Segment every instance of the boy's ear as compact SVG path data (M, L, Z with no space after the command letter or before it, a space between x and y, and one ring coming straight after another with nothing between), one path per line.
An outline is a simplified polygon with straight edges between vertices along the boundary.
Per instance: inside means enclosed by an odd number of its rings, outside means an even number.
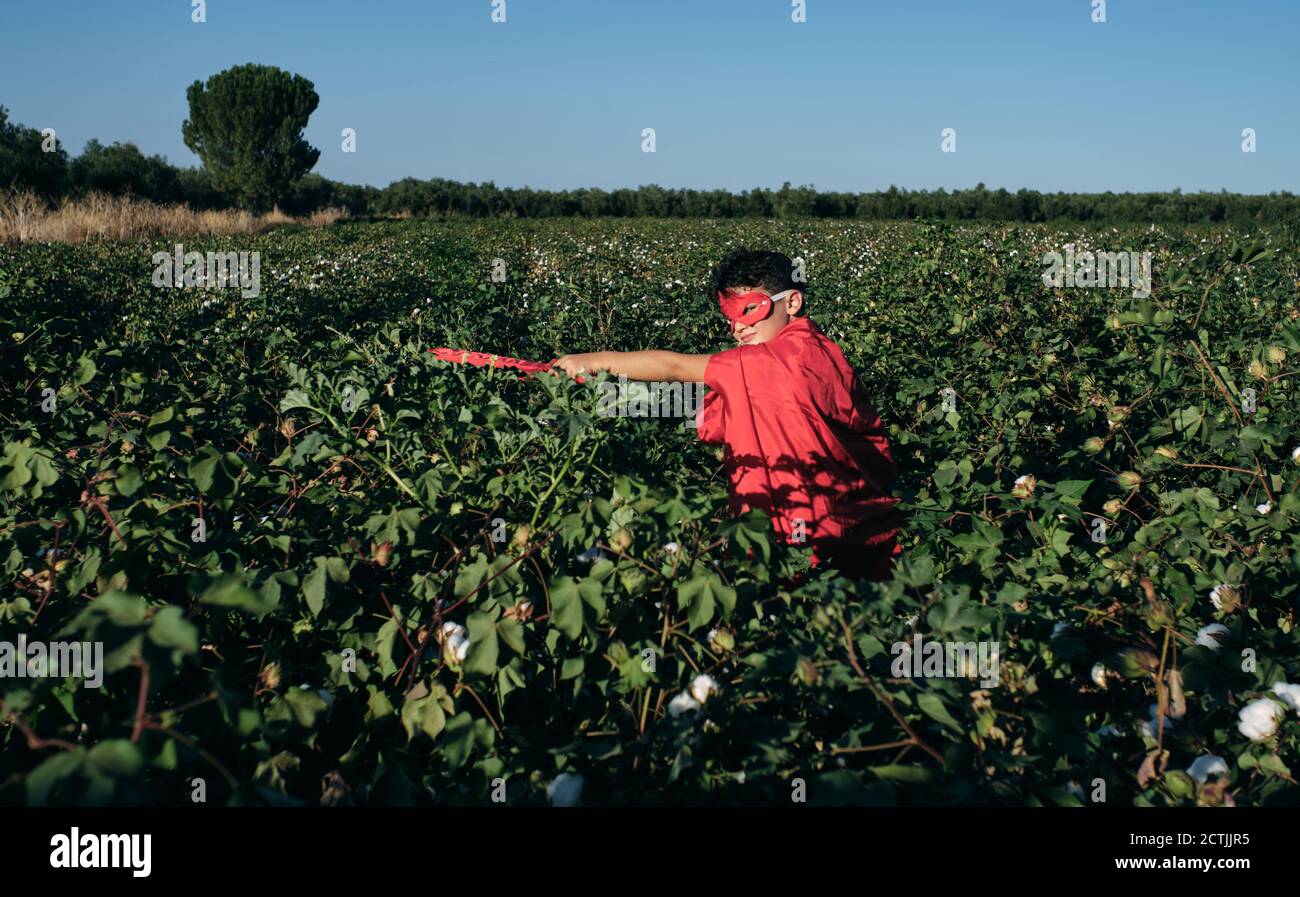
M803 307L803 295L801 291L795 290L787 296L785 301L788 305L789 314L793 316L798 315Z

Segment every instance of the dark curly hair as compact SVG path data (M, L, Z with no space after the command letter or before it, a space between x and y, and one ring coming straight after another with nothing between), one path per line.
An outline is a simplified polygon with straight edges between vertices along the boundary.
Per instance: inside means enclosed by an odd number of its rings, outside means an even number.
M770 295L793 289L805 292L807 284L794 280L795 265L787 255L779 252L737 248L728 253L715 270L713 277L713 294L741 286L759 287Z

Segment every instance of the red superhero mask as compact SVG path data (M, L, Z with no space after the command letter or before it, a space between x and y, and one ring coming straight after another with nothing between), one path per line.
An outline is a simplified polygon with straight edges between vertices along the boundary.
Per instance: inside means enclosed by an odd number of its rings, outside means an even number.
M760 291L753 291L741 294L730 295L724 291L719 291L718 298L722 312L734 325L738 323L747 326L752 326L767 318L771 313L773 305L794 291L789 290L770 296ZM756 304L756 308L748 313L743 310L751 304Z

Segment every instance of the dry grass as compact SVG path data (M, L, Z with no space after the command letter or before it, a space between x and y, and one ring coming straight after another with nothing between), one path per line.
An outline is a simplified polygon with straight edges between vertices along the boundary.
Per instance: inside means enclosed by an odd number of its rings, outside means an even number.
M324 226L329 225L341 220L348 218L349 214L347 210L333 207L317 210L306 217L303 222L310 226Z
M291 223L323 226L347 217L347 211L333 208L318 211L302 218L294 218L276 209L265 215L256 215L239 210L195 211L184 205L162 205L131 197L119 197L96 193L74 200L65 200L52 209L29 190L11 190L0 195L0 242L57 242L78 243L93 239L130 240L163 236L230 235L254 233Z

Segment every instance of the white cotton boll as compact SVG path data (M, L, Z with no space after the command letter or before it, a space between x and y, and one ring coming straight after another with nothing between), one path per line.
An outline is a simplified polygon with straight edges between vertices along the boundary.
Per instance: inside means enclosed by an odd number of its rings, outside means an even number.
M583 776L569 773L561 773L547 787L547 797L552 806L560 806L567 807L577 805L580 799L584 784Z
M1263 515L1269 514L1272 508L1271 502L1266 502L1256 505L1255 509L1258 514Z
M1096 663L1091 670L1090 677L1095 684L1101 688L1107 688L1107 668L1101 663Z
M698 674L692 682L690 688L690 693L693 698L701 704L705 703L711 694L717 693L719 689L717 683L712 677L707 674Z
M1294 463L1300 463L1300 446L1298 446L1292 450L1291 457Z
M664 551L668 553L672 553L678 551L679 547L678 543L674 542L668 542L662 546Z
M1206 754L1197 758L1186 770L1187 774L1198 783L1203 784L1213 775L1228 775L1229 769L1225 761L1218 755Z
M1227 584L1219 584L1212 589L1209 596L1211 602L1215 609L1227 612L1231 612L1238 607L1240 594L1236 588Z
M691 695L683 691L670 700L668 707L671 716L675 718L679 717L683 713L699 709L700 705Z
M1025 474L1016 478L1013 485L1013 493L1018 489L1022 491L1026 494L1031 494L1035 491L1037 483L1037 479L1035 475L1031 474Z
M1282 708L1269 698L1260 698L1251 702L1240 710L1238 728L1241 734L1254 741L1264 741L1275 733Z
M1285 682L1278 682L1272 686L1271 691L1282 699L1293 710L1300 714L1300 684L1289 684Z
M1219 623L1213 623L1199 629L1196 636L1195 644L1210 648L1217 651L1226 640L1230 632L1227 626Z
M441 632L444 644L444 652L449 662L456 663L462 663L467 656L469 645L466 630L461 624L453 622L445 622L442 627Z
M578 560L587 563L593 563L598 560L605 559L606 555L602 550L593 546L587 549L578 555Z

